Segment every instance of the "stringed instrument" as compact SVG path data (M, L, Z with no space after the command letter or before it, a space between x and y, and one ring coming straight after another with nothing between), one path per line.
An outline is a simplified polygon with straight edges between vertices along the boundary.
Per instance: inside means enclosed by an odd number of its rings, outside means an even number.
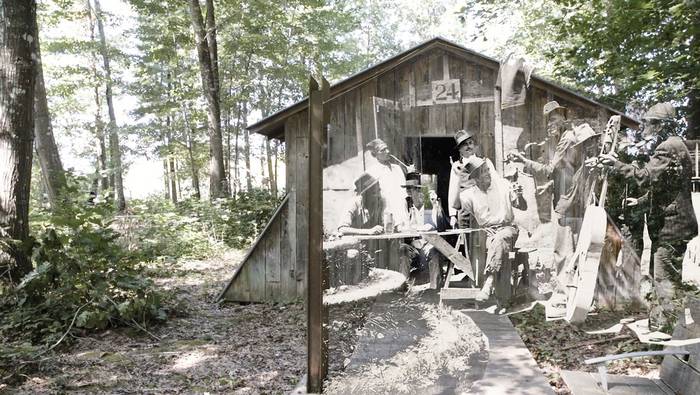
M603 173L603 182L597 204L593 202L586 208L575 252L567 267L574 267L573 284L568 286L567 301L565 319L569 322L580 322L585 320L592 304L596 286L600 261L603 250L607 228L607 214L604 208L608 185L607 177L609 172L604 168ZM614 153L620 126L620 116L616 115L609 118L603 137L612 135L612 144L607 151L605 141L601 150L601 154Z

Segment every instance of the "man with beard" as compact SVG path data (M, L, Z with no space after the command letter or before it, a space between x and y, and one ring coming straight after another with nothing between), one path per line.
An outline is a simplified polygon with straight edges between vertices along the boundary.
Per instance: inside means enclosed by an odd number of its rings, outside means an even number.
M619 161L615 155L607 154L599 156L599 162L624 176L628 180L633 180L638 186L650 188L643 197L631 201L649 213L649 232L652 240L654 292L652 296L649 323L650 330L668 329L674 322L679 310L672 304L681 270L674 266L674 258L682 257L688 241L697 235L697 223L691 201L691 182L693 163L689 151L683 139L675 134L675 110L671 103L660 103L653 106L644 114L642 136L647 142L651 157L643 167L639 167Z

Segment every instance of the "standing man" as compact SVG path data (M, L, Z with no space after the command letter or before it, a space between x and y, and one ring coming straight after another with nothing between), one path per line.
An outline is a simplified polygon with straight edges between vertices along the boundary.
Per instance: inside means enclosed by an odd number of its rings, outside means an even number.
M556 288L548 305L547 316L552 317L561 315L565 313L566 291L570 276L565 267L569 257L573 254L579 229L580 218L568 218L558 207L561 198L569 192L573 186L574 175L582 163L576 163L576 153L574 147L577 143L584 141L595 134L587 124L582 125L578 133L571 129L567 120L567 109L555 101L549 101L543 108L543 114L547 123L547 163L542 163L528 159L521 153L516 151L509 154L509 159L514 162L524 163L524 172L548 179L547 183L537 188L539 194L544 193L547 189L552 188L552 205L555 209L552 219L555 235L553 250L553 257L557 283ZM549 201L547 205L549 211Z
M649 325L651 330L669 329L674 323L678 310L673 304L676 287L673 278L680 278L681 268L674 265L674 258L682 258L688 242L698 234L697 223L691 201L691 182L693 162L683 139L676 134L675 110L670 102L655 104L644 114L642 136L648 142L651 155L649 162L642 168L621 162L614 155L606 154L599 157L600 163L623 175L626 179L635 181L639 186L650 188L648 193L634 202L648 212L650 234L652 241L654 290L652 295Z
M406 183L406 179L403 169L397 164L392 162L391 154L387 145L382 139L376 139L369 142L366 147L377 161L373 164L368 166L367 171L373 177L378 180L381 192L381 197L384 201L385 209L384 214L391 214L391 219L394 224L403 224L408 223L408 212L406 202L407 194L406 190L401 186Z
M469 179L469 174L464 171L465 164L473 156L481 157L481 150L474 140L475 132L464 130L458 130L455 134L454 138L456 143L456 148L459 152L460 158L451 164L448 192L448 210L450 225L454 228L468 226L466 219L461 214L461 204L459 194L474 182ZM486 159L488 167L493 170L493 165L490 160Z
M466 213L473 216L480 228L484 228L488 235L486 243L487 255L484 274L486 278L478 299L483 300L488 299L494 288L495 275L500 272L503 264L512 250L519 233L517 228L513 223L514 217L513 208L525 209L526 204L522 196L522 189L512 187L510 183L489 168L485 160L472 155L464 165L464 170L469 173L468 178L473 181L460 193L461 206ZM502 275L509 275L509 273L502 273Z

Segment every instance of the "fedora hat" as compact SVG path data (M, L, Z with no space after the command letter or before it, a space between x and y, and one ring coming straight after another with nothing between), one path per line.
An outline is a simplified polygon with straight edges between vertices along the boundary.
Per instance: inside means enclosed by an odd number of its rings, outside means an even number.
M359 176L354 182L357 193L361 195L374 185L378 183L378 179L377 179L370 174L365 172Z
M470 175L479 168L486 163L485 160L475 155L472 155L472 156L468 158L465 164L464 163L463 171Z
M458 147L464 142L470 138L472 138L475 134L474 132L462 129L460 130L459 130L455 133L454 138L456 142L456 147Z
M597 133L588 123L584 123L573 127L573 131L576 141L576 143L571 147L577 147L582 144L590 140L590 139L600 137L603 133Z
M375 153L380 151L385 148L388 147L386 143L382 140L378 138L371 141L366 144L366 148Z
M661 102L663 103L658 103L649 108L642 117L643 120L669 120L675 118L676 112L672 104L668 102Z
M559 110L557 109L562 110L566 115L566 107L562 106L556 101L551 101L547 103L546 103L543 108L543 114L546 118L552 111Z

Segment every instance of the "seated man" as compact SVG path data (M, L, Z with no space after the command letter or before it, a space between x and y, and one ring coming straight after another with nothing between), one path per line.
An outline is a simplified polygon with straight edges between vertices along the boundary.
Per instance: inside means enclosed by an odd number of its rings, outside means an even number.
M488 234L486 243L487 251L486 265L484 270L486 278L478 300L484 300L489 298L494 288L494 275L500 271L503 263L512 249L518 235L518 229L513 223L514 216L513 207L524 209L526 204L523 198L521 188L513 188L507 181L497 174L492 174L484 159L472 155L465 165L464 170L474 182L460 193L461 207L476 220L480 228L485 228Z
M419 273L427 268L429 269L431 289L439 287L440 272L440 254L433 246L421 238L416 238L407 243L403 243L399 248L400 271L407 277L413 272ZM406 184L402 187L406 188L409 198L408 216L409 220L407 224L399 224L399 231L428 231L436 229L430 214L425 212L424 202L419 173L408 173Z
M348 209L344 212L338 227L339 233L343 235L370 235L379 234L384 232L383 219L384 205L381 197L379 184L378 180L368 173L364 173L355 180L355 196L349 205Z

